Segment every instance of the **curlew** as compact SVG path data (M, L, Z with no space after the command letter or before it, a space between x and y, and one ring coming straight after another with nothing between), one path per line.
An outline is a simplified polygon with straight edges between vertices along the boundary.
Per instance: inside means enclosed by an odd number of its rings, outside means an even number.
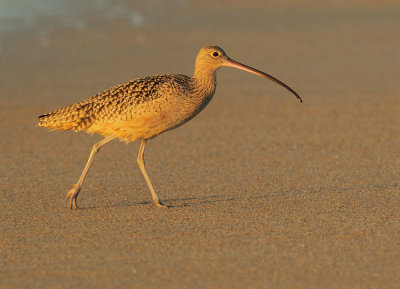
M161 203L153 187L145 167L144 152L147 141L164 132L177 128L192 119L207 106L215 93L216 85L216 71L222 67L231 67L243 70L269 79L286 88L302 102L301 98L295 91L285 84L272 76L233 60L218 46L205 46L199 52L196 59L194 76L190 77L179 74L172 74L158 75L136 79L113 87L99 93L88 99L44 115L39 116L38 126L45 127L55 130L64 130L83 131L101 134L105 138L93 146L89 158L77 183L72 185L66 196L70 210L77 207L77 198L95 155L103 145L117 138L128 142L141 140L137 161L143 175L149 188L156 207L169 208Z

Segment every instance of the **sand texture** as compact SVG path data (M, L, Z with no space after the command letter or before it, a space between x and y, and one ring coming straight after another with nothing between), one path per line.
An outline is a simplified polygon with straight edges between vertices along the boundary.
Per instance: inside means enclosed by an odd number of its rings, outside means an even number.
M122 1L123 7L143 9L144 22L132 17L135 26L125 18L102 17L97 10L84 15L88 24L82 29L59 25L43 34L33 31L20 31L7 35L1 43L0 66L0 288L399 288L400 252L400 6L394 1L344 1L324 6L310 0L298 5L263 1L174 2L150 1L142 7L134 1ZM230 68L219 69L216 95L206 109L184 126L149 141L146 150L146 166L158 195L167 205L187 204L164 211L151 205L151 196L136 161L139 144L114 141L104 147L96 157L78 199L80 209L71 211L66 208L65 196L70 185L77 181L94 143L101 140L101 136L70 132L52 132L36 127L37 116L85 99L102 90L134 78L161 73L183 73L192 76L195 57L200 47L211 44L220 45L231 58L269 73L290 85L303 97L301 105L294 96L274 83L251 74ZM57 19L42 19L41 27L50 27Z

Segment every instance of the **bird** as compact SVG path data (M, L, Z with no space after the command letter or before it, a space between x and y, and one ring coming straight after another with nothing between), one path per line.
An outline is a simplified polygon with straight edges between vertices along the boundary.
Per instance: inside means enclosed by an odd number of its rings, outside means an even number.
M85 131L91 134L96 133L105 137L93 146L86 164L78 181L72 185L66 196L66 200L70 209L78 209L77 199L88 171L97 152L106 144L115 139L119 139L128 142L140 140L140 145L137 162L147 184L156 207L165 208L172 207L162 203L155 191L145 168L144 153L147 141L165 132L178 128L196 116L209 104L215 93L217 83L216 73L219 68L226 67L233 67L269 79L290 91L302 103L301 97L290 87L273 76L229 58L223 49L217 46L205 46L198 52L195 63L194 76L190 77L182 74L169 74L157 75L136 79L114 86L95 95L83 101L40 116L37 126L55 130Z

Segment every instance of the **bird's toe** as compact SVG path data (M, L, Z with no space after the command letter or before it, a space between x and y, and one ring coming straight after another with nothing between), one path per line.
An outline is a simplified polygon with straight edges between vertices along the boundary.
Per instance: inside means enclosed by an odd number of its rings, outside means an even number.
M73 187L68 192L66 196L66 200L67 200L69 205L68 206L72 211L72 209L76 209L78 208L77 201L77 196L80 190L80 188L75 184L70 186Z

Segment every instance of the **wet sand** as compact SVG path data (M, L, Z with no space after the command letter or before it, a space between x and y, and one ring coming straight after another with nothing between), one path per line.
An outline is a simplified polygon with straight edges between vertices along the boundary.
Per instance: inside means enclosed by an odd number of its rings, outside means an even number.
M394 1L375 4L371 0L360 7L360 2L348 2L324 7L308 2L303 6L251 4L244 2L228 6L220 4L188 4L165 10L163 21L137 27L117 19L105 23L88 14L91 25L82 30L60 27L40 39L35 33L23 32L12 35L4 42L0 56L0 146L0 288L397 288L400 268L400 89L398 79L400 63L400 7ZM198 48L208 44L221 45L230 57L271 74L286 82L304 98L302 105L290 93L273 83L245 72L226 68L219 70L217 92L209 106L197 117L179 129L164 134L150 141L146 150L147 169L160 198L167 204L187 206L163 210L152 207L150 194L136 162L138 143L127 144L116 141L106 145L96 157L79 197L80 210L67 210L64 198L70 184L77 181L92 147L102 137L70 132L51 132L35 127L37 116L87 98L101 90L130 79L153 74L176 72L191 75Z

